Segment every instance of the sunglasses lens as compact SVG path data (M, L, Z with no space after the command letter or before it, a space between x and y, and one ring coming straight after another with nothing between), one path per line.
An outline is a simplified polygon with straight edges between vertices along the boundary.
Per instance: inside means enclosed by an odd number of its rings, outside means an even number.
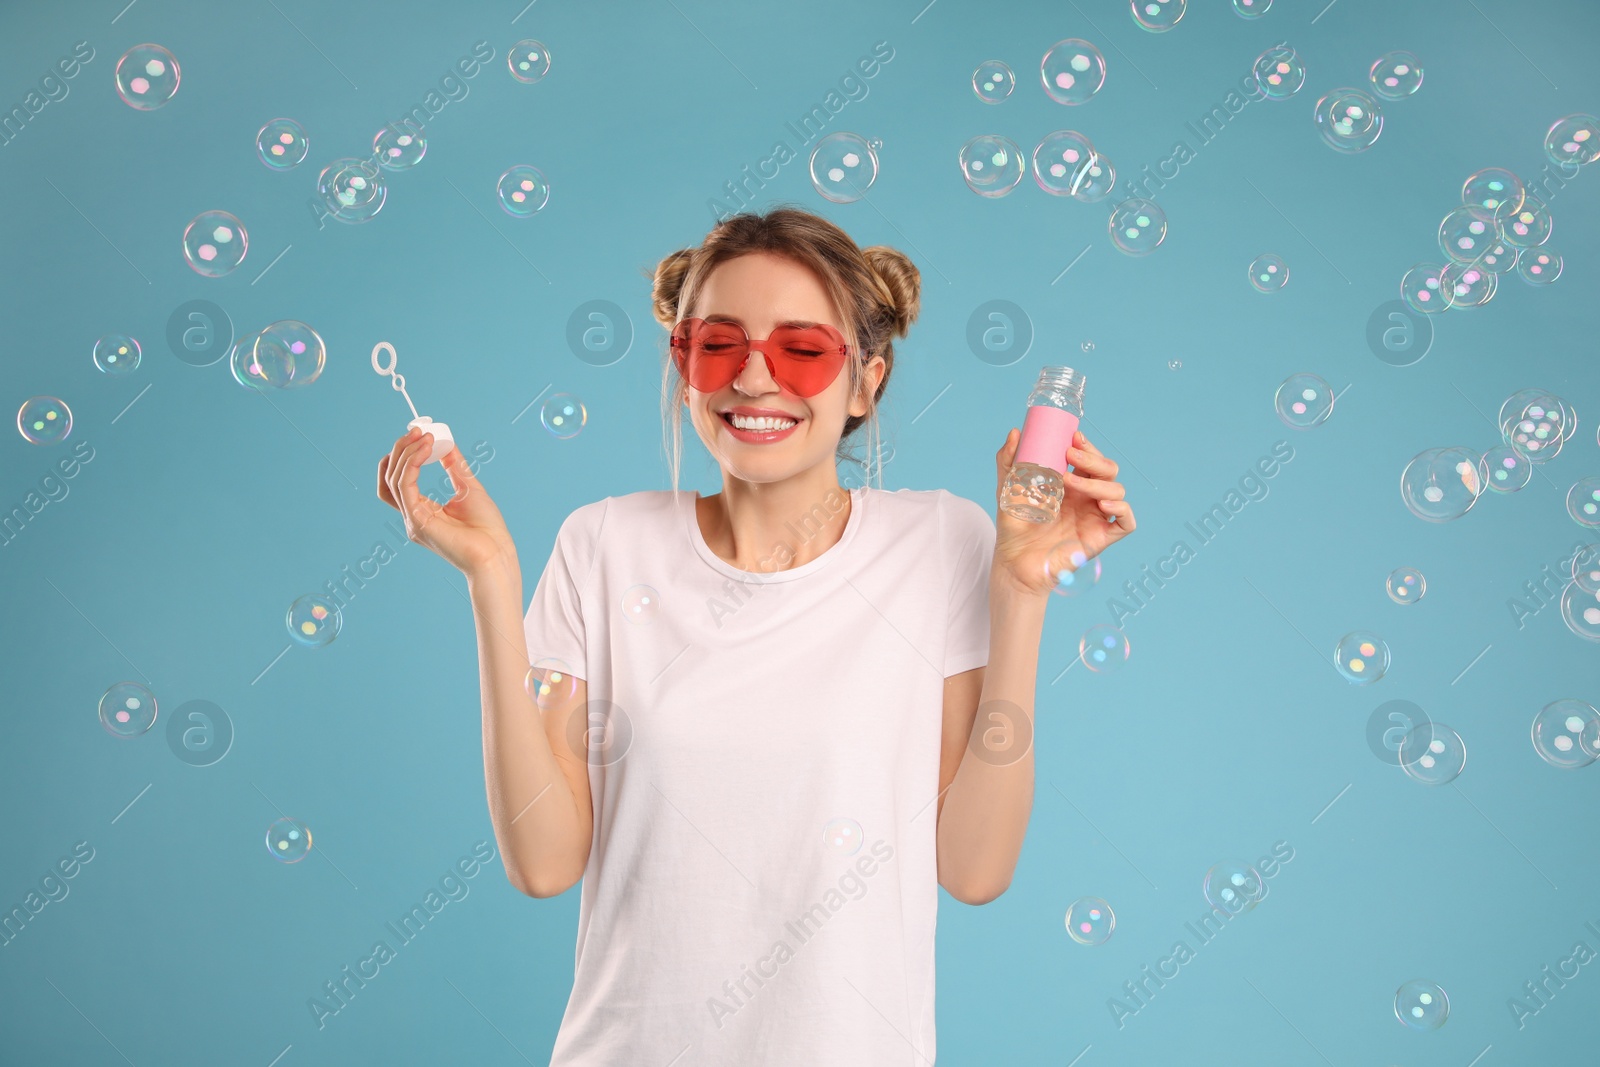
M750 351L748 336L738 324L727 322L707 323L696 318L678 323L672 334L673 354L680 371L695 389L708 393L726 386L740 372ZM821 393L837 376L845 358L843 337L832 327L821 325L804 329L780 328L774 331L765 347L780 386L803 398Z
M780 328L771 334L770 347L780 366L780 379L798 396L812 396L823 391L837 376L844 361L843 338L837 331L823 325L803 329Z

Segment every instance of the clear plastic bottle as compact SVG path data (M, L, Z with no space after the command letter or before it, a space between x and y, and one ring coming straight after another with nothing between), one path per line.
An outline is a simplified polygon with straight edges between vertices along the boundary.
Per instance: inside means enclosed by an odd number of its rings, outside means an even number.
M1045 366L1029 397L1028 407L1017 451L1001 492L1002 510L1026 521L1043 523L1057 520L1064 495L1063 473L1068 469L1066 454L1083 414L1084 375L1067 366Z

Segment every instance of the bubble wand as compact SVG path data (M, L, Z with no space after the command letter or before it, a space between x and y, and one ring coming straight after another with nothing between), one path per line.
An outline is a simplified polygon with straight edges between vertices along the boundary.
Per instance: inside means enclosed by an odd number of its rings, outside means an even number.
M401 393L415 418L407 424L407 429L418 428L435 438L435 447L427 463L440 462L455 446L449 427L441 422L436 422L429 417L418 415L416 408L405 388L405 377L396 371L397 355L393 346L388 341L381 341L372 349L371 358L374 371L382 376L390 376L393 389ZM387 349L389 359L386 366L380 364L379 352Z

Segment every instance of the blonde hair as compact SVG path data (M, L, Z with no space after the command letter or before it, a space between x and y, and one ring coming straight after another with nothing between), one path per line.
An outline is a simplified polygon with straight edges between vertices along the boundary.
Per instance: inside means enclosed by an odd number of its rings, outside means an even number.
M718 222L698 247L679 250L663 258L653 270L653 315L668 331L694 307L701 288L714 269L723 262L745 254L765 252L783 256L813 270L845 320L840 326L853 352L848 364L851 400L864 393L866 364L875 356L884 357L884 375L869 399L867 415L848 415L835 456L875 471L881 489L881 461L874 469L870 461L881 453L875 444L878 403L889 382L894 363L893 338L905 336L920 310L920 272L902 252L882 244L861 249L837 224L803 209L782 205L763 214L741 212ZM661 390L664 439L675 495L678 491L682 452L682 412L688 389L664 341ZM844 443L863 423L869 426L868 461L856 460Z

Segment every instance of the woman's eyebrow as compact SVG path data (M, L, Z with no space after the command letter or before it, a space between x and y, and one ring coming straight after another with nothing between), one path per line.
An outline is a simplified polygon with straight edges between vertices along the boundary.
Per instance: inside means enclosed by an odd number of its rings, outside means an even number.
M711 322L733 322L744 326L743 321L732 315L717 313L705 315L704 321ZM818 325L817 322L806 320L787 320L778 324L779 326L802 329L806 329Z

